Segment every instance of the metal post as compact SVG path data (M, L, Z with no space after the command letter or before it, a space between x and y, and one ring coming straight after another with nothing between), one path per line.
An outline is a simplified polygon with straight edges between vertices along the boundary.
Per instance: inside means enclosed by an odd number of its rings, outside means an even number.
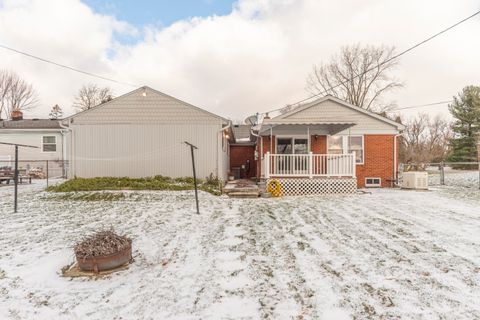
M49 186L49 162L50 161L46 160L46 179L47 189Z
M15 162L14 181L14 213L17 213L17 206L18 188L18 149L18 145L15 145Z
M309 174L309 178L312 179L313 177L313 152L311 151L310 150L308 154L309 158L308 157L309 161L309 165L308 163L309 171L308 169Z
M195 146L185 141L186 144L190 146L191 151L192 165L193 171L194 185L196 204L197 214L200 214L199 209L198 193L197 186L196 172L194 156L194 149L199 149Z
M443 160L440 164L440 183L441 185L445 185L445 179L444 168L444 164Z
M4 142L0 142L0 145L7 145L14 146L15 148L15 161L14 182L14 211L16 214L17 210L18 190L18 177L19 173L18 168L18 147L38 148L40 147L34 146Z

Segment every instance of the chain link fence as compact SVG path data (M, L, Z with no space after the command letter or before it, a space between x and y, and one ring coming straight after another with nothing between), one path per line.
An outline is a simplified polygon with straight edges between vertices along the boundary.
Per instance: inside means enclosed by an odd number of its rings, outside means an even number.
M23 184L30 183L34 180L45 180L47 187L52 179L65 179L67 176L69 162L64 160L18 160L19 176L19 182ZM15 165L14 161L0 161L0 187L14 183L14 171Z
M399 170L399 179L401 180L402 173L408 171L427 171L429 176L429 185L434 186L455 186L469 188L476 188L480 189L480 162L442 162L440 163L412 164L401 164Z

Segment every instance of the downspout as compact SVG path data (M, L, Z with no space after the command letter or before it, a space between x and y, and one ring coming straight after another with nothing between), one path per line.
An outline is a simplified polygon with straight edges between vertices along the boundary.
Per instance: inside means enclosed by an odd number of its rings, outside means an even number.
M66 136L65 138L66 132L70 132L72 141L73 141L72 137L73 135L72 130L70 127L63 125L61 121L59 121L59 126L66 130L61 130L62 138L62 161L65 169L66 159L67 161L67 156L66 151L67 153L66 142ZM65 175L67 179L69 175L69 172L66 172L68 171L64 169ZM73 167L70 167L71 164L67 164L69 165L69 170L70 172L72 168ZM73 143L74 142L70 143L73 144Z
M273 129L271 126L270 131L270 146L269 150L272 155L273 153L273 139L272 141L273 135Z
M257 139L257 146L259 146L259 149L257 161L259 161L260 165L257 169L256 178L257 176L259 180L261 178L262 168L262 164L263 154L262 156L263 150L263 141L262 137L258 134L253 133L253 129L250 130L251 135L255 136ZM258 140L260 140L260 145L258 145Z
M397 137L404 135L402 134L404 133L399 133L401 134L394 135L394 167L393 169L394 173L393 178L394 176L394 183L398 185L397 176Z
M220 153L219 146L219 140L217 136L217 144L216 161L216 168L217 178L220 178L219 157L219 151ZM223 132L231 127L231 121L229 121L227 125L227 126L221 128L218 132L220 134L221 134L220 138L223 139ZM228 177L227 178L228 180Z

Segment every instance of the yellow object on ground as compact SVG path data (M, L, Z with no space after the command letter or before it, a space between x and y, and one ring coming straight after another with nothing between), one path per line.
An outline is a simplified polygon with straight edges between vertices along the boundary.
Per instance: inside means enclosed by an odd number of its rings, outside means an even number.
M282 188L280 183L277 179L273 179L269 181L267 185L267 191L272 194L273 197L280 197L282 194Z

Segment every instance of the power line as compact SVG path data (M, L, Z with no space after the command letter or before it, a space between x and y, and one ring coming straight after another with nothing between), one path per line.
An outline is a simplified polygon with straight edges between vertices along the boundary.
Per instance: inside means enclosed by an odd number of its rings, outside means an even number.
M397 108L393 111L402 110L411 109L425 107L439 105L445 104L453 102L453 100L449 100L447 101L443 101L432 103L420 105L409 106L407 107Z
M311 99L325 94L332 90L353 80L371 71L376 69L381 66L392 61L409 52L437 37L446 32L467 21L480 14L480 11L478 11L473 14L461 20L445 29L442 30L431 36L412 46L393 56L392 57L357 75L348 80L343 81L319 93L303 99L289 105L289 106L296 105L303 102L307 101ZM283 109L283 108L279 108L263 113L264 114L270 112L274 112Z
M125 82L120 81L100 75L96 74L76 68L62 64L40 57L36 56L32 54L15 49L4 45L0 44L0 47L7 50L26 56L30 58L34 59L63 68L79 73L93 77L112 82L119 84L137 88L141 86Z

